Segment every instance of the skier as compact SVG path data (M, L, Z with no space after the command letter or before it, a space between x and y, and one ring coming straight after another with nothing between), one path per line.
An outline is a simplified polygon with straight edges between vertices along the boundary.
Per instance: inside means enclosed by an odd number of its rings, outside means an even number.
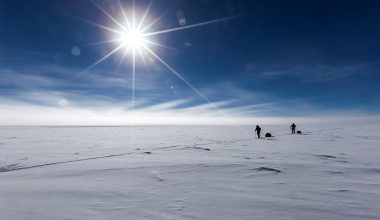
M255 130L257 134L259 140L260 136L261 128L260 129L259 125L257 125Z
M296 132L295 128L296 130L296 126L293 122L292 125L290 127L292 131L292 134L295 134Z

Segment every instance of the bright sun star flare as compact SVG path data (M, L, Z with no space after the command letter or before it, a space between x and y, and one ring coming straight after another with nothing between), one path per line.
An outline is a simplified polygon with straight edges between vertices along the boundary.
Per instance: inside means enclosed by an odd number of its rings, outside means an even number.
M116 27L107 26L89 21L84 21L105 30L113 34L110 40L99 42L95 44L110 43L116 43L115 47L109 52L91 65L82 72L85 72L94 67L119 51L124 51L118 67L122 64L126 57L129 55L132 61L132 105L132 109L134 109L135 90L136 60L138 54L144 65L148 70L147 59L153 59L159 62L188 86L203 99L218 109L218 107L213 105L211 101L199 90L196 88L179 73L158 55L154 50L150 48L151 46L169 49L173 49L172 48L149 39L149 37L202 26L232 19L239 16L234 16L211 20L203 22L155 31L150 31L151 27L158 23L165 14L155 19L149 23L146 23L147 17L153 1L150 2L143 14L136 14L134 1L132 1L133 5L128 12L120 1L119 4L122 17L116 18L94 1L91 2L110 19Z
M145 39L143 34L140 30L132 29L127 31L123 34L123 35L121 39L121 43L126 47L135 49L139 49L145 46L146 46L146 44Z

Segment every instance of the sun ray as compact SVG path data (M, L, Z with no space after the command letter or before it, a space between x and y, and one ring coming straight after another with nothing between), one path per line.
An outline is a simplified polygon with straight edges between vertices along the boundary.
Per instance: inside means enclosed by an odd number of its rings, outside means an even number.
M145 40L143 41L149 44L157 46L171 50L176 51L178 51L178 49L167 46L153 41L147 40Z
M132 71L133 69L132 74L132 111L134 110L135 98L135 84L136 68L136 50L137 49L133 48L133 56L132 54L133 58L131 59L133 59L132 64Z
M235 126L240 130L246 134L248 136L250 135L240 126L225 112L221 109L215 104L205 95L199 90L195 87L178 72L167 63L154 52L147 47L144 48L150 53L158 60L167 68L173 73L180 79L195 92L211 106L215 109L222 115L224 116L226 120L228 120Z
M158 60L173 73L180 79L195 92L202 98L209 103L212 104L211 100L210 100L199 90L195 87L187 80L178 72L167 63L161 58L153 51L147 47L145 45L145 49L151 54Z
M119 50L124 47L124 45L120 45L120 46L116 48L97 61L88 67L84 70L83 69L82 73L86 72L94 67L105 60L106 59L115 53Z
M140 30L150 10L152 5L152 0L150 0L148 5L139 23L137 27L138 30Z
M120 0L118 2L118 3L122 14L126 24L127 24L128 28L128 29L132 29L132 27L126 14L125 9L124 11L124 6L122 4Z
M237 16L232 16L230 17L222 18L209 21L193 24L191 25L183 26L175 28L167 29L154 32L152 32L144 34L144 36L151 36L160 34L167 33L180 30L188 29L196 27L198 27L214 23L218 23L219 22L228 20L233 19L239 17Z
M84 47L99 45L113 43L119 42L123 39L114 39L110 40L102 41L90 43L82 45L78 45Z
M135 6L135 2L136 1L132 0L132 21L133 21L132 25L133 29L136 29L136 15Z
M173 7L169 9L160 16L157 18L152 22L141 29L141 32L145 32L146 31L153 26L158 22L164 17L172 10L173 10Z
M110 31L117 34L122 34L125 32L117 30L103 25L92 22L81 18L77 18L77 17L75 18L85 23L87 23L97 27L101 28L105 30Z
M140 57L143 62L143 64L146 70L147 71L149 76L151 76L151 73L149 69L146 61L143 54L141 49L139 47L138 50Z
M128 30L121 24L105 10L93 0L90 1L100 10L109 18L116 24L124 31Z
M124 52L117 67L115 72L114 73L118 71L121 65L125 59L125 58L127 55L129 51L129 46Z

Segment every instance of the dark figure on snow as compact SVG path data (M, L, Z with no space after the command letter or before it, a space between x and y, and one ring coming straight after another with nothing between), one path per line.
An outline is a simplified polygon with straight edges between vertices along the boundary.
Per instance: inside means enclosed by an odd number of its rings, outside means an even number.
M260 136L261 128L257 125L255 130L257 134L258 138L260 138Z
M292 125L290 127L292 131L292 134L295 134L296 132L296 126L293 122Z

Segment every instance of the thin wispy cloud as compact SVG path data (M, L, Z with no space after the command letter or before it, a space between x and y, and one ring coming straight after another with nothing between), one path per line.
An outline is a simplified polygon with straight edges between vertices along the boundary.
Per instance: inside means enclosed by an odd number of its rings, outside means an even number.
M366 63L354 64L348 64L346 63L344 64L327 65L321 64L310 65L300 64L296 64L292 65L286 64L272 64L269 66L255 66L249 63L246 67L247 71L258 75L266 79L280 79L291 76L297 78L300 82L309 83L315 83L332 82L336 80L347 78L355 75L368 74L373 72L374 66L370 64Z
M0 79L1 77L0 85L5 86L27 89L30 88L62 88L69 87L74 89L97 88L119 88L127 90L131 89L132 85L129 75L124 73L122 74L113 74L105 73L102 71L93 71L90 73L81 75L81 77L76 77L76 73L80 71L80 69L63 67L59 65L45 64L38 64L35 68L27 67L3 68L0 67ZM156 88L157 83L151 80L147 80L142 78L137 78L135 86L137 90L152 90Z
M321 115L320 109L314 106L299 102L298 109L308 113L301 115L284 117L283 114L278 114L278 110L285 111L290 111L289 108L284 107L284 103L277 102L273 102L242 106L233 105L234 100L211 103L194 104L188 105L194 101L190 99L173 100L157 104L153 104L152 100L146 99L141 99L134 109L130 108L131 104L130 101L121 102L110 97L80 94L71 92L65 92L49 91L45 91L20 93L11 97L0 97L0 121L1 125L252 125L258 123L287 123L291 120L304 121L318 121L317 119L324 118L326 114L338 116L343 114L340 112L335 112L331 111ZM351 115L347 111L345 115Z

